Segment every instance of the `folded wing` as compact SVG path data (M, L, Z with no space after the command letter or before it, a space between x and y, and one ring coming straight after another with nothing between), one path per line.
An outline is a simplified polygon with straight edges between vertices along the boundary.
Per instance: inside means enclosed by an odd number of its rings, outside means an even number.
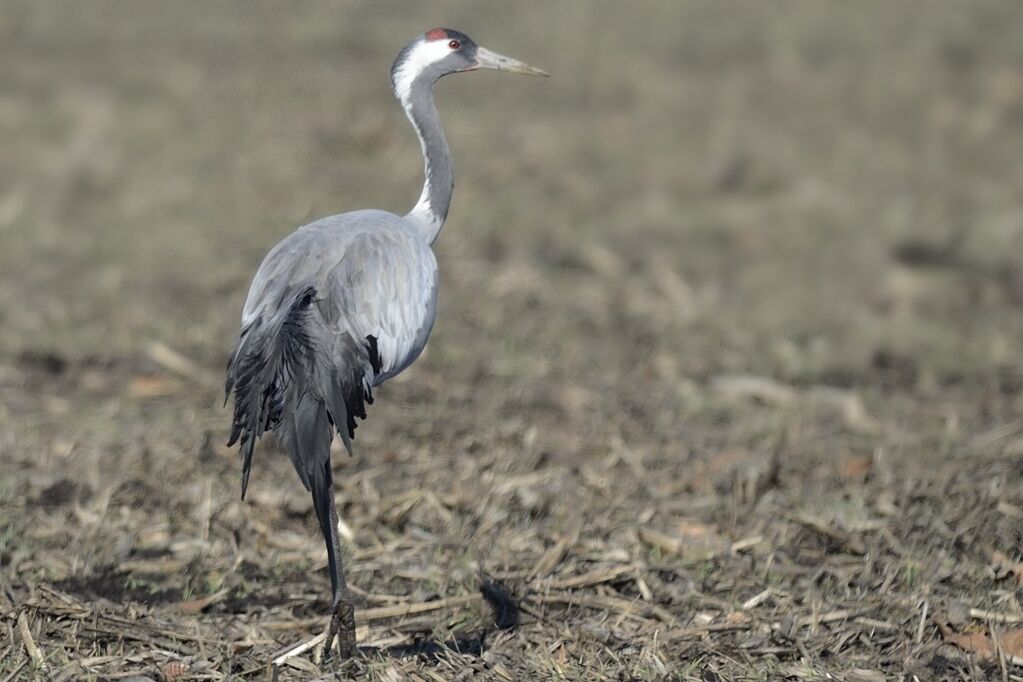
M357 418L366 418L365 404L372 403L372 388L407 367L421 352L432 325L435 310L436 264L431 250L414 235L398 229L347 228L344 232L314 224L287 238L266 257L254 281L245 308L241 335L228 367L227 393L236 396L230 444L242 442L242 494L244 498L255 443L266 431L275 430L307 488L318 486L329 474L329 449L332 429L336 430L351 453Z

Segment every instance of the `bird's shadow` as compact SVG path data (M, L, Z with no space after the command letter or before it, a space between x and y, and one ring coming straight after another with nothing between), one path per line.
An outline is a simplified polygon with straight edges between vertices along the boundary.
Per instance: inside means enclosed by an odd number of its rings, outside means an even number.
M374 655L393 658L404 658L415 657L431 663L437 663L445 652L451 652L462 655L481 656L486 649L486 637L496 630L509 630L514 628L520 623L520 610L516 600L503 585L493 580L487 579L480 584L480 592L492 610L493 620L476 633L444 640L425 638L411 643L382 648L360 647L360 652L364 655Z
M363 649L367 653L374 653L383 657L404 658L416 657L431 663L437 663L445 652L451 652L464 655L481 656L485 649L485 638L489 631L483 630L476 634L464 636L443 641L431 638L427 638L413 643L393 646L381 649Z

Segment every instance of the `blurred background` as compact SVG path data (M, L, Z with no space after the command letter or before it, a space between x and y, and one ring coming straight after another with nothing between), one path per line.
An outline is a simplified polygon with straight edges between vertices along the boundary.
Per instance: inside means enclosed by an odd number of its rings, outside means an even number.
M195 674L239 674L304 633L316 633L328 588L311 508L287 458L268 445L258 454L247 503L238 501L238 461L224 446L229 419L220 389L248 283L266 250L298 226L325 215L369 206L405 213L419 196L422 168L418 142L388 87L389 64L407 40L433 26L457 27L482 45L545 68L549 81L479 73L442 80L435 92L456 165L456 189L449 219L435 247L441 270L440 312L428 349L414 367L384 387L358 435L359 458L335 457L360 604L382 593L413 601L473 593L485 572L542 615L494 640L484 621L433 614L412 624L374 623L359 636L382 652L369 669L405 673L438 663L386 649L426 638L479 637L475 654L440 649L449 665L521 675L731 676L867 668L882 674L983 675L985 656L955 638L986 623L932 623L929 615L960 605L1019 612L1017 573L1023 513L1023 261L1023 8L1011 1L818 3L565 1L552 4L485 2L77 2L3 0L0 23L0 569L10 588L0 604L12 620L22 607L53 665L77 674L111 669L81 664L81 657L136 655L140 671L168 663L137 640L66 635L72 618L40 607L37 585L162 628L208 632L207 650L181 642L175 658ZM622 567L611 579L576 586L591 597L641 605L638 620L608 620L607 610L552 601L553 584ZM741 625L701 639L652 635L722 621ZM298 630L263 628L267 616L308 619ZM612 633L605 639L567 636L565 623ZM808 615L847 609L860 609L821 626ZM883 623L864 636L856 616ZM180 604L215 596L191 612Z

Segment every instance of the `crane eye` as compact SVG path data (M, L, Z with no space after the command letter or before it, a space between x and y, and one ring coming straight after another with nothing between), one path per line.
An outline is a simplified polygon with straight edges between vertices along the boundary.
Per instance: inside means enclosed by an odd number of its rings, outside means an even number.
M448 45L450 49L451 49L455 50L460 48L460 41L456 40L451 40Z

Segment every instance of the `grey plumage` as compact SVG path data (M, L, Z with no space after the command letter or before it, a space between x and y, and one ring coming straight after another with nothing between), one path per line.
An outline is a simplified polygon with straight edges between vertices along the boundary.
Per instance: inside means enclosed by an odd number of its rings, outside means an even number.
M406 220L387 212L366 210L329 217L303 227L278 244L265 258L253 281L243 311L243 322L239 343L229 362L227 390L235 393L235 412L230 445L240 439L243 450L243 497L245 492L254 443L265 431L276 429L307 490L323 472L322 466L329 453L329 435L333 426L351 453L357 417L365 419L365 403L372 403L372 388L406 368L421 353L433 324L436 305L437 264L432 251ZM325 447L318 441L303 441L307 429L327 435Z
M240 337L228 363L226 391L235 401L229 446L239 441L242 455L242 498L246 493L256 442L268 431L273 431L293 463L305 487L311 492L319 525L327 545L334 611L325 646L329 649L336 632L343 655L354 650L354 609L344 580L333 495L329 448L335 430L351 455L357 420L366 417L366 404L373 402L373 388L407 368L422 352L434 322L437 292L437 262L430 247L446 218L453 188L453 175L448 148L433 101L432 86L442 75L484 67L540 75L541 71L476 46L466 35L446 29L435 29L409 43L392 66L392 85L421 141L425 162L424 188L416 205L405 217L378 210L361 210L325 218L302 227L276 245L266 256L253 279L243 311Z

